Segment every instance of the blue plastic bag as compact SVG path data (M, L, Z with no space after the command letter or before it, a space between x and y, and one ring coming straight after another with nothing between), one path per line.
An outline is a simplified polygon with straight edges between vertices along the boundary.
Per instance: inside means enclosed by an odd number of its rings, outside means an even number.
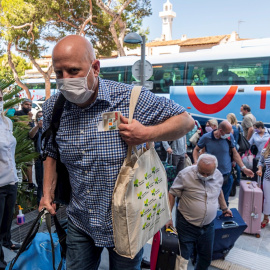
M66 268L65 257L66 245L65 241L66 235L65 231L61 227L56 217L54 217L56 228L57 233L51 233L51 215L47 213L46 216L46 220L47 228L49 232L37 232L40 224L39 220L44 213L40 212L36 220L30 229L29 232L15 258L7 265L6 270L27 270L31 269L38 270L65 270ZM59 242L59 238L62 240Z

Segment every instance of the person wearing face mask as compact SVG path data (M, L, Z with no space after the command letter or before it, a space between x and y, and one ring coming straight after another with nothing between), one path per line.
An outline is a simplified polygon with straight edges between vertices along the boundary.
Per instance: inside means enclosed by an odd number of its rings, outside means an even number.
M252 136L249 141L249 142L251 146L254 145L256 146L258 151L257 152L255 159L253 159L253 172L256 173L257 169L257 165L261 155L261 153L265 145L270 138L270 135L267 129L266 127L265 129L264 123L260 121L256 121L253 127L254 131L253 135ZM254 176L253 180L256 181L256 176Z
M178 211L176 224L181 250L181 256L188 261L196 244L197 250L197 261L194 269L206 270L209 266L212 258L214 238L214 219L216 218L217 210L219 207L225 216L232 216L232 211L228 208L223 195L222 189L223 179L222 174L217 168L218 162L215 156L208 154L203 154L198 158L197 165L190 166L181 171L176 177L172 186L169 191L169 198L171 210L173 209L175 202L175 197L180 198L177 211ZM166 225L166 227L174 225L171 219Z
M3 108L4 103L3 100L3 94L1 90L0 91L0 154L0 270L5 269L6 263L4 259L3 244L8 234L10 234L14 210L16 201L18 180L15 159L16 138L13 135L13 125L11 120L4 115ZM9 239L8 243L7 248L15 250L19 248L20 246L13 244Z
M160 85L162 92L169 93L169 87L172 86L173 86L173 80L171 78L172 76L171 71L165 71L163 74L163 76L161 80L160 81Z
M127 153L128 145L140 145L149 141L172 141L182 137L194 127L194 120L185 111L183 107L166 98L157 96L143 87L138 100L131 123L128 123L130 97L133 86L99 78L100 62L96 59L92 44L84 37L77 35L69 35L60 40L53 49L52 60L59 92L48 99L43 105L43 131L47 130L50 125L55 101L63 95L66 99L60 121L60 125L55 138L61 160L68 170L71 188L71 199L67 208L68 223L66 263L69 270L79 270L98 269L102 250L108 248L110 268L117 270L139 270L142 261L143 249L132 259L122 257L115 252L113 235L111 205L113 192L116 180ZM39 210L45 207L51 214L55 216L54 189L57 179L56 167L57 149L51 138L46 146L47 159L43 162L44 170L43 196L40 201ZM117 129L106 131L100 127L105 112L121 112L120 123Z
M212 131L216 129L217 129L218 125L218 124L217 120L213 118L214 119L209 119L206 123L205 130L207 133Z
M193 155L195 165L200 154L201 149L206 152L213 155L217 157L218 163L218 170L223 174L224 182L222 188L227 205L232 186L233 182L233 178L231 174L232 166L232 161L235 161L240 167L243 172L249 177L253 177L254 173L250 170L246 168L243 163L241 158L235 147L235 142L231 133L232 127L230 123L226 119L219 124L217 129L211 132L205 134L201 137L194 150Z
M255 116L251 113L251 109L249 105L245 104L242 104L240 108L240 113L243 117L243 120L241 124L244 132L244 136L245 136L247 140L251 140L250 139L252 135L254 130L253 129L253 125L255 124L256 120Z

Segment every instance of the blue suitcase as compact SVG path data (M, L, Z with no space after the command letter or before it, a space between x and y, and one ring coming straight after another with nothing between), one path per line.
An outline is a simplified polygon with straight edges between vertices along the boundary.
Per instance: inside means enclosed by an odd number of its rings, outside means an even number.
M217 211L217 216L214 222L215 230L215 236L214 243L212 260L220 259L224 259L227 255L234 245L234 244L239 237L244 231L247 227L247 225L242 218L236 208L232 208L231 210L233 214L233 217L226 217L222 215L222 211Z

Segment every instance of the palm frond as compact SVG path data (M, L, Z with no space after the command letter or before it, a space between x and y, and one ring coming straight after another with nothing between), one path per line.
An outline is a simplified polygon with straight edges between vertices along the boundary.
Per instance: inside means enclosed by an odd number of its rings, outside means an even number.
M4 79L0 79L0 87L3 91L5 89L14 83L15 82L14 78L13 80Z

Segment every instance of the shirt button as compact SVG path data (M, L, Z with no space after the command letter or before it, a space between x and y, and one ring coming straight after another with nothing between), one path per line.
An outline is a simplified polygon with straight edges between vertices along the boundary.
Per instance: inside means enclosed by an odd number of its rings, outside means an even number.
M87 193L90 193L90 190L87 190Z
M82 130L79 132L82 134L85 132Z
M85 151L82 151L82 154L85 154Z
M87 171L83 172L86 174L89 172Z
M93 210L89 209L89 213L93 212L91 211Z

